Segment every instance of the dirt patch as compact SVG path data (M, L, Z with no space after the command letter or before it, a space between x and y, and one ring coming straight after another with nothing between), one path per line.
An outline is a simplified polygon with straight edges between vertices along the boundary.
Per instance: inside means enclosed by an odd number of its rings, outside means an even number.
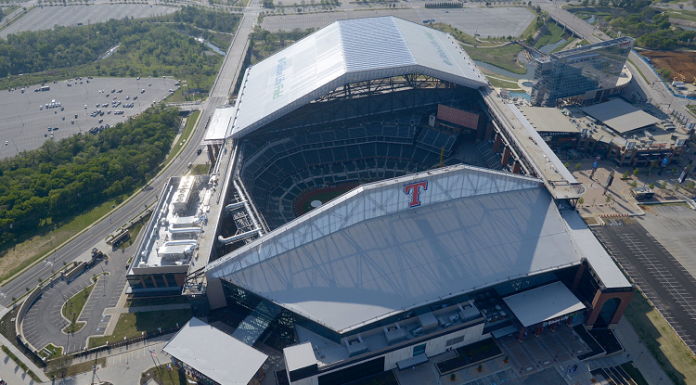
M653 66L660 69L667 69L671 71L672 77L679 76L679 77L684 76L686 82L692 82L696 76L696 52L681 52L659 51L642 51L641 54L649 58L653 62Z

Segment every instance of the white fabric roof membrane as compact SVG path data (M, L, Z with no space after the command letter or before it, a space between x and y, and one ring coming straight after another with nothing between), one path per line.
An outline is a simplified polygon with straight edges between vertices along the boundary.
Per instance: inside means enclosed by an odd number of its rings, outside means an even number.
M394 314L432 302L517 278L579 263L581 259L572 244L562 219L549 193L538 179L459 165L364 185L291 222L254 242L210 264L207 269L208 278L223 278L339 332L345 332ZM427 190L420 190L420 207L408 207L413 197L405 193L406 184L428 181Z
M336 21L248 69L243 80L236 106L237 110L231 136L240 137L346 84L414 73L420 73L468 87L478 88L487 84L484 76L451 35L394 17L380 17Z
M223 385L247 385L266 360L268 356L195 317L193 317L162 349L162 350L190 366L206 376Z
M235 111L234 107L220 107L215 110L210 120L203 142L223 141L227 136L228 129L231 123L232 118L234 115Z
M556 282L551 284L539 287L510 296L503 299L510 309L515 315L525 328L544 322L549 321L580 310L585 309L585 307L579 299L561 282Z

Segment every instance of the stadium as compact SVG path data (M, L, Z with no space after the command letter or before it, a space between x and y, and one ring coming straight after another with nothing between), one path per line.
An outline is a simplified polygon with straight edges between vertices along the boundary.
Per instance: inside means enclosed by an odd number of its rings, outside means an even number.
M447 351L512 335L519 339L564 325L611 329L618 323L634 290L574 209L579 186L517 109L497 97L473 62L451 35L393 17L337 21L246 70L235 106L219 113L205 140L215 164L202 212L206 212L193 259L205 261L191 266L182 292L192 303L195 316L164 348L176 361L216 384L259 383L270 360L280 366L272 370L277 384L348 384L388 371L409 369Z

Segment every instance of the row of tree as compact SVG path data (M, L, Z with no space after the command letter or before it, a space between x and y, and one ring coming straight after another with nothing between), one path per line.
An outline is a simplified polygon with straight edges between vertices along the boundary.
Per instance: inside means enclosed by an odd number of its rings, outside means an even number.
M64 219L78 215L86 209L102 203L107 200L131 192L137 187L143 185L164 160L169 152L181 119L177 110L172 108L155 107L127 122L108 129L97 136L87 135L77 135L63 139L58 142L46 141L42 147L31 151L25 151L14 157L0 161L0 249L16 241L24 234L33 233L47 222L57 223Z
M191 6L186 6L181 8L181 10L174 13L173 17L174 21L191 24L199 28L206 30L211 30L230 33L234 32L241 17L240 15L226 12L212 12Z
M693 46L696 38L696 31L691 31L678 28L673 28L669 20L669 16L658 9L645 6L639 12L610 17L609 26L612 30L620 31L624 34L636 38L638 45L644 47L652 49L672 49Z

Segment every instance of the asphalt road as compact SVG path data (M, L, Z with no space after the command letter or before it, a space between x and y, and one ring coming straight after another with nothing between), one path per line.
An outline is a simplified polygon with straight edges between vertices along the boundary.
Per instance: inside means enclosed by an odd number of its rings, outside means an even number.
M629 59L638 67L636 68L629 62L626 63L633 74L635 81L639 84L641 89L647 94L648 101L653 104L657 104L668 111L675 110L689 117L692 121L696 120L687 110L684 106L689 104L689 99L675 98L649 65L642 60L635 52L630 52ZM592 43L597 43L611 38L583 20L560 8L556 2L539 2L539 5L546 11L556 20ZM647 79L647 83L640 74L641 72Z
M696 291L696 281L672 255L635 219L607 219L607 225L593 228L593 232L623 267L640 288L675 330L692 352L696 352L696 300L693 296Z
M12 302L11 297L19 297L25 294L25 287L35 287L39 277L48 277L53 264L60 266L64 262L70 262L82 253L88 251L113 231L139 214L147 206L156 202L157 196L170 176L181 175L186 171L188 163L193 161L196 157L197 145L188 145L165 171L151 181L147 189L139 193L100 222L94 224L85 232L51 255L44 261L37 264L0 288L0 305L7 306ZM243 55L249 36L255 23L259 10L258 0L252 0L246 11L216 79L206 106L189 142L200 143L204 135L207 122L217 107L227 103L233 82L243 62Z

